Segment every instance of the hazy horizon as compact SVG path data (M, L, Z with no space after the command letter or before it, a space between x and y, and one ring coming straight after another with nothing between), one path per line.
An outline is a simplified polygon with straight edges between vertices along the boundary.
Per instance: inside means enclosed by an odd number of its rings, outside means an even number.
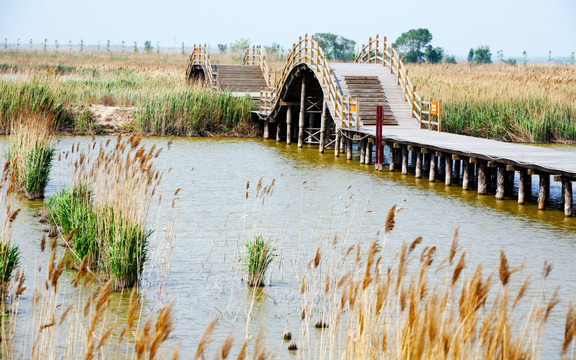
M353 40L359 45L378 33L393 42L402 33L414 28L428 28L433 36L432 45L442 47L446 53L465 59L470 48L488 45L495 59L499 50L503 51L504 58L523 58L523 50L532 58L547 58L550 50L553 58L568 58L576 49L576 2L572 0L550 0L544 4L537 0L516 1L487 0L481 3L470 3L452 0L439 0L431 4L424 0L410 0L403 2L386 2L375 4L367 0L357 0L354 7L347 5L345 10L331 2L323 1L312 2L295 0L278 11L269 1L257 0L248 4L228 1L219 2L217 10L205 4L191 4L181 0L168 0L160 6L151 0L114 2L107 0L87 3L68 0L2 0L0 7L0 41L15 44L20 37L20 49L28 48L30 38L36 44L43 44L45 37L51 47L58 40L60 48L67 49L70 41L77 46L82 39L86 46L100 44L104 49L108 40L118 46L125 40L127 50L132 49L135 40L141 48L146 40L150 40L155 48L158 42L161 48L181 48L182 41L188 49L195 43L209 44L213 49L219 44L229 44L241 39L248 39L252 45L269 45L277 43L287 50L303 33L331 32ZM288 9L295 9L293 16Z

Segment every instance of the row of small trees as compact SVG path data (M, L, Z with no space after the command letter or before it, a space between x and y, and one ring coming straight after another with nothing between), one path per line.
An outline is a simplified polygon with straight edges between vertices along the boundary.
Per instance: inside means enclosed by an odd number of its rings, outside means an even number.
M135 54L142 50L146 53L151 53L155 50L159 55L160 51L160 45L157 40L155 48L150 40L145 40L143 49L139 47L137 41L134 41L133 46L131 49ZM29 39L28 46L26 46L20 42L20 38L18 38L15 47L16 51L27 49L32 51L35 47L32 39ZM86 45L83 39L81 39L79 44L73 46L72 40L69 40L68 47L70 52L74 47L78 49L81 53L85 51ZM58 40L54 40L54 44L50 47L57 53L63 45ZM126 42L122 40L120 47L122 53L130 51ZM110 40L107 40L105 47L105 52L112 53L112 45ZM48 40L46 37L41 45L44 52L48 51ZM9 49L8 39L5 37L2 46L5 52ZM181 47L181 51L184 56L185 53L185 46L182 41ZM101 52L101 46L99 41L96 49ZM12 44L10 49L14 49L14 44Z

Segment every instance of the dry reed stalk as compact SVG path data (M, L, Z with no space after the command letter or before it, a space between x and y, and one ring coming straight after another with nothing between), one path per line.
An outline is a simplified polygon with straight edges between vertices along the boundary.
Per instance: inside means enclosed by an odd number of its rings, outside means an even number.
M53 132L54 130L54 119L52 115L48 114L39 114L29 111L20 115L13 123L12 122L9 155L10 163L10 170L15 180L15 184L18 191L23 193L29 199L42 198L49 176L54 148Z

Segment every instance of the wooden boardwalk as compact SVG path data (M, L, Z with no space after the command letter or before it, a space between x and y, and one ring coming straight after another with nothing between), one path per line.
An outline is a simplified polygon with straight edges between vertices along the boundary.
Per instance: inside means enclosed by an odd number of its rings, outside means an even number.
M329 63L319 44L307 35L294 45L281 72L272 73L260 48L247 49L243 66L235 66L238 71L259 68L265 81L246 80L242 85L251 84L261 87L255 112L264 122L264 138L271 138L275 132L276 141L297 142L299 147L305 144L318 144L320 153L332 148L336 157L345 154L349 160L353 159L353 151L358 151L361 164L369 164L374 162L373 152L386 146L390 148L387 166L392 171L401 171L405 174L412 173L417 177L428 177L430 181L443 180L448 187L459 183L466 190L476 189L481 195L492 194L503 200L517 194L518 203L523 204L530 201L532 175L539 175L538 210L545 210L550 194L550 180L562 182L562 197L565 216L573 216L573 199L572 182L576 180L576 157L573 153L540 147L508 143L440 132L441 120L430 115L430 102L420 97L411 81L398 53L377 37L363 46L354 63ZM200 73L209 86L218 88L216 70L210 63L205 46L195 48L187 72L187 78ZM378 105L383 108L381 141L377 136L375 115ZM384 158L382 162L373 164L377 170L382 170ZM243 87L241 91L254 93L255 88ZM519 187L514 188L515 176ZM245 78L240 74L235 74L236 78Z

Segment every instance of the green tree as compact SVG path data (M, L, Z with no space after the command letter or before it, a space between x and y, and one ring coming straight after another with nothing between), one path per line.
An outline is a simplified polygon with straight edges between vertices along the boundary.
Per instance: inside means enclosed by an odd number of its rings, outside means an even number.
M524 65L527 65L527 52L525 49L523 52L524 61Z
M457 63L456 59L454 55L446 55L445 58L445 62L451 64L457 64Z
M222 54L226 53L228 46L227 44L217 44L219 52Z
M269 46L264 46L264 48L267 54L274 55L275 55L279 54L283 52L283 48L279 44L274 42Z
M471 63L472 62L474 62L475 54L473 47L472 49L471 47L467 57L467 61Z
M29 39L29 49L32 50L33 46L33 40L31 39Z
M158 54L160 54L160 50L159 41L157 41L156 52Z
M57 53L59 48L59 44L58 40L55 40L55 48L54 52Z
M552 60L552 55L551 57L552 52L553 51L549 50L548 55L548 62L551 62Z
M7 42L7 38L5 38L4 41L4 50L7 51L8 46Z
M106 49L107 52L110 53L111 53L111 44L110 40L107 40Z
M574 50L571 54L570 58L571 60L571 64L574 64L575 62L575 54Z
M250 40L248 39L241 38L235 42L230 44L230 47L231 51L236 52L240 52L245 51L246 48L250 46Z
M17 41L17 48L16 46L17 51L19 51L20 45L20 38L18 38Z
M84 43L83 39L81 39L80 44L80 52L82 53L84 50Z
M133 51L134 53L138 53L138 46L136 41L134 41L134 46Z
M435 47L435 48L430 45L426 46L425 55L426 60L430 63L438 63L443 59L444 55L444 50L440 47Z
M151 41L147 40L144 43L144 48L146 53L150 53L151 52L153 47L152 48Z
M185 55L185 47L184 42L182 42L181 47L181 54L184 55Z
M404 61L414 63L419 62L423 62L425 58L425 50L426 48L432 40L432 35L428 29L421 28L419 29L412 29L404 33L402 33L395 43L396 50L401 53Z
M354 48L356 44L354 41L332 33L315 33L315 38L320 44L320 45L325 52L328 59L341 60L354 60Z
M126 41L122 40L121 47L121 52L124 53L125 51L125 42Z
M480 46L473 52L475 53L474 60L476 64L479 64L492 63L492 55L488 46Z
M72 52L73 44L72 46L72 41L73 40L69 39L69 52Z

